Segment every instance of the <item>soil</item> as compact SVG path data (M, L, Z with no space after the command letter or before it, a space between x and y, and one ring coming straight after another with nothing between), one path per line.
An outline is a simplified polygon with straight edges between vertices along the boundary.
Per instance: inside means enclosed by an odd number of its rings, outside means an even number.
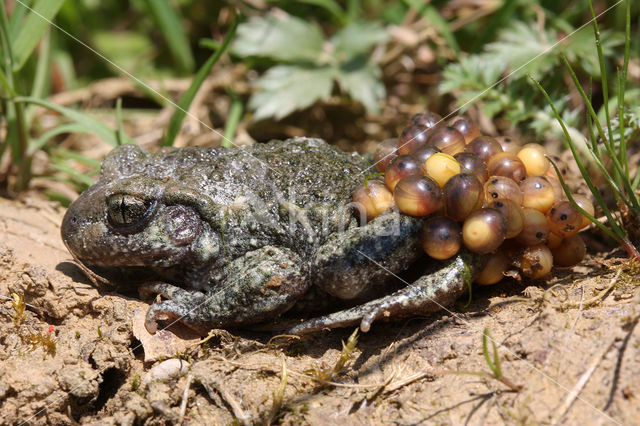
M0 424L177 424L283 423L288 424L445 424L547 424L637 424L640 417L640 345L638 271L632 264L611 254L591 256L574 269L556 270L551 278L536 282L505 280L499 285L474 289L472 303L466 309L461 302L450 311L401 322L376 323L369 333L359 335L355 350L340 372L331 373L340 358L342 344L354 330L338 330L302 339L256 331L215 331L205 344L192 337L182 341L168 331L152 337L141 331L140 322L147 305L139 300L94 287L73 262L59 237L59 226L64 210L56 204L29 197L22 201L0 200ZM496 341L502 379L493 376L483 353L483 332L486 328ZM28 303L22 315L13 294ZM494 350L487 344L491 360Z

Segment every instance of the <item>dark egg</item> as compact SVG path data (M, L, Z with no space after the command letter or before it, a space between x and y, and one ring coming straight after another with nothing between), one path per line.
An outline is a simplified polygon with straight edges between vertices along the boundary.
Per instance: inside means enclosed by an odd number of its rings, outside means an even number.
M567 200L563 200L554 204L553 206L547 214L550 230L561 236L566 237L575 234L582 228L583 222L583 215Z
M385 172L388 165L397 155L397 143L396 139L387 139L379 144L374 156L374 162L379 172Z
M521 206L513 201L508 199L498 199L489 203L487 207L493 208L500 211L506 219L507 229L505 238L509 239L515 237L520 234L524 226L524 215Z
M491 285L500 282L505 276L505 274L511 265L511 258L502 251L500 250L489 256L484 267L474 281L478 284L483 285Z
M463 135L459 131L454 128L446 126L448 127L441 127L435 128L429 137L428 142L429 144L437 147L444 153L451 155L453 155L464 150L465 144L465 140Z
M515 202L519 205L521 205L523 200L523 195L518 184L510 178L499 176L491 176L484 185L485 193L485 199L489 202L492 200L502 199L504 198L509 199Z
M554 265L560 267L569 267L580 263L584 258L586 254L586 246L580 234L576 234L563 239L559 245L551 249Z
M427 142L429 129L423 125L412 124L403 129L397 141L398 153L402 155L406 155L411 153L420 147L425 145Z
M429 220L424 223L421 240L423 249L431 258L442 260L447 259L457 254L462 244L462 239L460 226L453 220L447 217L438 217Z
M393 193L395 203L401 212L409 215L421 217L426 216L442 208L443 197L442 192L438 184L432 179L426 176L413 175L405 177L398 182Z
M473 211L482 207L484 200L484 193L483 186L473 174L458 174L451 177L446 183L443 188L445 204L445 214L454 220L461 222Z
M550 249L543 244L533 246L524 248L519 257L520 269L524 276L534 279L542 278L543 277L550 273L553 265L553 256Z
M504 152L509 152L515 154L520 150L522 144L518 138L510 136L496 136L495 139L501 146Z
M491 176L502 176L510 178L518 183L526 178L526 170L523 163L515 154L504 152L493 155L487 162L488 171Z
M503 215L498 210L489 208L484 208L474 211L468 216L463 225L462 229L463 243L470 250L476 253L484 254L494 252L502 243L505 239L506 235L506 221Z
M366 221L370 221L384 211L393 206L393 194L387 188L384 183L378 180L370 180L363 185L357 188L353 195L353 201L359 213L365 215Z
M390 162L385 173L385 182L389 190L393 191L398 181L406 176L415 175L421 175L422 173L421 165L412 156L406 155L399 155Z
M556 195L552 185L544 176L531 176L520 182L520 188L523 194L523 207L530 207L545 213L551 208L556 200Z
M454 157L460 164L461 169L461 173L473 174L477 177L480 182L484 184L488 178L488 170L485 161L476 155L472 153L468 152L461 152L454 155Z
M413 157L422 165L423 165L429 157L436 153L441 152L437 147L430 145L425 145L412 152L411 155Z
M522 208L523 218L523 228L520 234L516 237L516 241L527 246L532 246L546 242L550 231L546 216L538 210L530 208Z
M471 141L465 147L465 152L469 152L475 154L479 157L486 162L491 157L499 153L503 152L502 146L498 143L496 139L488 136L479 136Z
M420 113L413 116L411 120L412 123L424 126L430 128L437 126L441 122L442 118L439 114L432 112L427 112L423 113Z
M478 137L482 135L477 125L471 120L468 117L462 116L451 118L448 125L454 128L460 132L464 137L466 144Z

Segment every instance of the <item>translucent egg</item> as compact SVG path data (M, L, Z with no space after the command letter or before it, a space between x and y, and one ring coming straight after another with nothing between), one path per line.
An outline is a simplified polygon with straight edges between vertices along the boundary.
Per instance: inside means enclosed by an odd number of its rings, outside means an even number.
M479 157L486 162L491 157L503 151L502 146L498 143L496 139L488 136L479 136L471 141L465 147L465 152L469 152L475 154Z
M556 202L547 214L548 221L550 230L555 233L564 237L566 237L577 233L582 228L583 222L583 217L577 209L567 200Z
M502 251L500 250L495 253L490 255L484 267L475 279L474 282L481 285L490 285L498 283L504 278L505 274L511 265L511 258Z
M524 215L520 206L520 205L509 199L498 199L489 203L487 207L493 208L500 211L506 219L507 229L505 239L513 238L520 234L524 226Z
M366 219L368 221L372 220L381 213L394 205L393 194L387 188L383 182L376 180L370 180L358 188L357 188L353 195L353 202L358 206L358 210L365 213Z
M513 201L519 205L521 205L523 200L523 195L518 184L510 178L499 176L491 176L484 185L485 193L485 199L489 202L492 200L503 199L505 198Z
M506 221L503 215L497 210L489 208L484 208L474 211L468 216L463 225L462 230L463 243L467 248L473 252L483 254L494 252L500 246L504 240L506 235Z
M411 155L413 157L419 162L419 164L423 165L429 157L436 153L441 152L437 147L430 145L425 145L412 152Z
M559 245L551 249L553 256L554 265L560 267L569 267L580 263L584 258L586 254L586 246L583 239L579 234L576 234L563 239Z
M412 157L408 155L400 155L393 159L389 164L385 172L385 182L388 189L393 191L398 181L404 177L412 175L421 175L422 173L421 165Z
M553 256L550 249L545 244L541 244L525 248L521 253L519 258L520 268L523 275L530 278L535 279L541 278L550 273L553 265Z
M520 150L522 144L518 138L509 136L496 136L496 140L501 146L504 152L509 152L515 154Z
M583 195L579 194L572 194L574 200L579 207L580 207L592 216L594 216L595 212L594 206L590 199ZM591 221L585 216L583 216L583 220L580 229L585 228L591 224Z
M432 112L426 112L424 113L420 113L413 116L411 120L412 123L424 126L428 128L432 128L436 126L441 122L442 118L439 114Z
M436 153L429 157L423 165L423 169L424 173L432 178L442 187L443 187L448 180L453 176L460 173L460 166L453 156L443 153Z
M424 250L431 258L442 260L447 259L457 254L461 247L462 243L461 230L459 224L447 217L439 217L428 220L423 227L421 242Z
M445 214L449 217L456 221L462 221L473 211L482 207L484 200L484 193L483 186L474 175L468 174L458 174L451 177L446 183L443 188L445 204Z
M550 231L546 216L538 210L530 208L522 208L523 218L523 228L520 234L516 237L516 241L526 246L532 246L546 242Z
M481 158L474 154L469 152L461 152L454 155L454 158L460 163L461 169L461 173L473 174L477 177L480 182L484 184L488 178L488 172L486 164Z
M556 201L559 201L567 198L561 185L557 178L549 176L549 174L548 173L545 177L552 187L554 192L554 197Z
M545 156L547 155L547 151L542 145L534 143L524 145L518 152L517 156L524 164L528 176L543 176L548 172L550 165L549 161Z
M491 176L502 176L510 178L518 183L526 178L526 170L522 161L514 154L506 152L501 152L490 157L487 163L488 171Z
M550 158L555 164L563 179L566 179L568 172L568 165L559 157L554 155ZM554 178L558 179L557 172L552 165L547 172L546 175Z
M423 125L412 124L403 129L397 141L398 153L401 155L406 155L411 153L420 147L426 145L427 142L429 129Z
M436 127L430 135L428 141L429 144L437 147L444 153L451 155L453 155L464 150L465 144L464 136L457 130L451 127Z
M388 165L397 155L397 141L394 139L388 139L379 144L374 156L374 162L379 172L385 172Z
M546 245L552 250L557 247L561 244L564 238L561 236L553 232L549 232L549 233Z
M421 217L426 216L442 208L443 197L441 189L437 183L432 179L426 176L418 175L406 176L398 182L394 190L393 195L394 200L398 208L401 212L409 215Z
M520 182L520 188L523 194L523 199L522 206L533 208L542 212L545 213L551 208L556 200L556 195L553 187L549 181L544 176L531 176Z
M471 120L467 117L463 116L459 116L451 119L448 125L454 128L460 132L464 137L466 144L478 137L482 135L477 125Z

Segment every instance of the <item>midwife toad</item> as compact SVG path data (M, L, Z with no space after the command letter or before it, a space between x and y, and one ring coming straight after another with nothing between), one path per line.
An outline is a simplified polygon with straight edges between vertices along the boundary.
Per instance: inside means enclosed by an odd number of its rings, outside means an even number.
M272 319L291 308L312 288L321 290L310 294L327 294L343 299L361 301L380 291L382 285L422 257L419 240L423 220L389 210L367 224L360 226L350 203L353 191L374 170L364 158L354 153L344 153L317 139L298 138L236 149L164 148L153 155L134 145L119 146L104 159L100 179L69 207L62 224L62 238L75 259L99 275L117 271L124 276L139 277L140 272L153 273L154 279L140 285L142 294L159 293L166 299L152 304L147 313L146 326L151 333L157 330L157 321L178 320L203 334L212 328L248 325ZM299 334L359 323L362 330L367 331L374 320L382 317L431 312L451 303L467 289L466 275L478 270L477 258L464 253L449 261L438 270L393 293L352 308L307 321L293 328L290 332Z

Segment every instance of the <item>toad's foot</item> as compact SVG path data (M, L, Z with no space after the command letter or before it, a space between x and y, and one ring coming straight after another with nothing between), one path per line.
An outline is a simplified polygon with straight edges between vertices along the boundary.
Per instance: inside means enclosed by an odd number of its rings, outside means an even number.
M438 311L452 305L468 288L472 279L481 269L485 261L485 257L465 252L458 255L451 261L440 269L433 273L422 277L406 287L392 294L352 308L307 321L291 329L290 334L306 334L316 332L321 330L348 326L360 323L360 329L364 332L369 331L372 323L376 320L383 317L399 317Z
M306 273L297 255L286 249L267 246L248 253L230 263L226 278L219 285L207 292L201 292L190 289L185 289L166 283L148 283L141 288L141 294L158 293L169 299L155 303L148 310L145 322L145 326L150 333L157 331L159 321L167 322L178 321L203 335L213 328L222 328L255 323L271 319L290 308L302 294L306 292L308 285Z

